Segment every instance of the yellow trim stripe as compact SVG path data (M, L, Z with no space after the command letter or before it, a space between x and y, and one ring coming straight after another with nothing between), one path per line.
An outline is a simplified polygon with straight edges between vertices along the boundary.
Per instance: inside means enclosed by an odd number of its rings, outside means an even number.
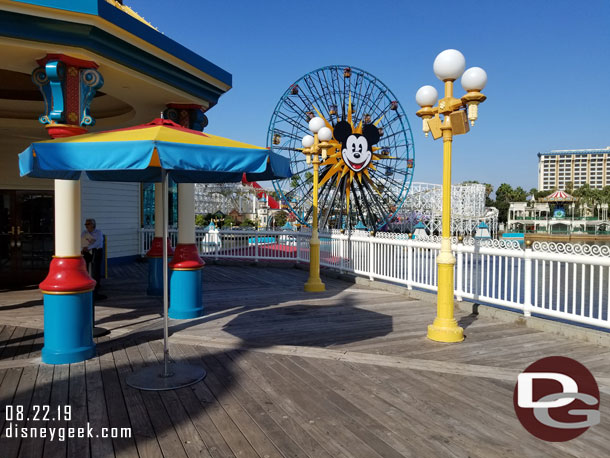
M77 291L65 291L59 292L42 290L40 291L44 294L55 295L62 295L77 294L81 294L91 292L95 289L91 288L92 289Z

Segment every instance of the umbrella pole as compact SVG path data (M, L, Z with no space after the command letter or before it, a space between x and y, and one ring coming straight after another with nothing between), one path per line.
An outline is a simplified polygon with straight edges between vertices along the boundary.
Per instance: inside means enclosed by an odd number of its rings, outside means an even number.
M202 367L181 363L169 363L168 326L169 292L168 263L168 252L167 248L168 234L168 175L166 169L161 169L163 204L163 210L162 214L163 224L163 297L164 329L164 355L163 368L161 369L156 365L143 368L133 373L126 378L127 385L140 390L160 391L181 388L198 382L206 377L206 372Z
M163 204L163 302L164 324L164 366L163 377L170 377L169 367L168 328L169 289L168 288L169 284L168 277L168 252L167 248L168 236L168 183L168 175L166 169L161 169Z

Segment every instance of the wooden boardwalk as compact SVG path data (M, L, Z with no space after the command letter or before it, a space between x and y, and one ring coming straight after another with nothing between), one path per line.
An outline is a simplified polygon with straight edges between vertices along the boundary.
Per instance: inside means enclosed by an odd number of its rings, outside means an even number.
M98 357L83 363L55 366L40 364L40 352L43 340L41 294L36 290L0 293L0 458L85 457L326 457L604 457L610 455L610 349L584 344L523 327L471 316L457 315L468 337L461 344L440 344L425 339L426 328L436 313L432 303L324 277L328 292L313 295L301 292L308 272L290 268L261 268L246 266L207 266L204 270L205 316L195 320L171 321L171 358L203 366L209 372L205 380L187 388L163 392L142 392L126 386L124 378L134 370L162 360L161 301L145 296L146 264L136 264L114 269L102 288L109 298L96 307L97 325L113 330L109 336L98 339ZM575 358L592 370L602 390L601 423L573 441L558 443L541 442L524 430L514 414L512 397L517 374L534 361L550 354ZM7 428L75 428L91 426L94 437L66 439L7 437ZM52 416L58 406L71 405L72 419L34 420L35 406L49 405ZM96 437L105 428L130 428L131 438ZM8 421L8 415L22 405L28 421Z

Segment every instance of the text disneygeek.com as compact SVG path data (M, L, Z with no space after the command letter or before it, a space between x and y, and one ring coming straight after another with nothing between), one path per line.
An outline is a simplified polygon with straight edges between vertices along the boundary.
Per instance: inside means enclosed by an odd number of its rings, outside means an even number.
M111 427L94 428L88 421L83 427L65 426L35 426L31 423L54 421L71 421L72 417L71 407L68 405L51 407L47 405L32 406L29 416L24 415L25 409L20 405L8 405L5 409L5 427L1 435L7 438L47 438L51 441L57 440L61 442L73 438L131 438L132 432L130 427L121 428ZM29 423L26 427L25 422Z

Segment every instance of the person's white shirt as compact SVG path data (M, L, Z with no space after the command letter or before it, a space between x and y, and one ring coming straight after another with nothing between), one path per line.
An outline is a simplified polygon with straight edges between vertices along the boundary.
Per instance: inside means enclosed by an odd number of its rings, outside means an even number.
M103 248L103 234L99 229L95 229L90 232L88 230L84 230L81 235L81 244L83 248L90 250L98 248Z

